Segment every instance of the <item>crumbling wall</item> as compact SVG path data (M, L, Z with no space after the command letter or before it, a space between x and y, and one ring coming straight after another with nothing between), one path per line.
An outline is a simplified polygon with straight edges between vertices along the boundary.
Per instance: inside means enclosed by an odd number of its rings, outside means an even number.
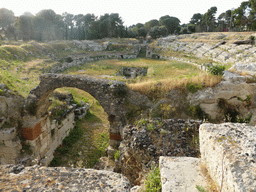
M176 119L178 120L171 119L163 120L159 119L155 119L151 120L144 119L139 121L136 126L125 126L123 133L123 140L119 147L120 155L119 162L116 163L116 171L119 171L123 174L129 178L130 182L134 185L140 185L142 182L146 173L150 170L151 166L157 166L158 162L160 156L182 156L197 157L199 154L199 149L198 132L199 126L203 121L188 120Z

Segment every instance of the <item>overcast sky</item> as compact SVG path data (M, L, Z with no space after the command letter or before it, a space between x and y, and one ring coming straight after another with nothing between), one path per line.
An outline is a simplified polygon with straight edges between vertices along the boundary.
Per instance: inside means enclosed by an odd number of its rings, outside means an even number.
M32 12L30 13L35 14L44 9L50 9L54 10L57 14L61 14L65 12L76 14L81 14L94 13L97 17L106 13L119 13L123 20L125 25L129 26L130 25L138 23L144 23L152 19L157 19L158 21L160 17L166 15L174 16L180 19L181 23L188 23L195 12L203 14L212 6L216 6L218 10L217 16L221 13L229 9L236 8L240 6L241 2L246 0L153 0L85 0L15 0L0 0L0 8L6 8L12 10L17 17L27 11Z

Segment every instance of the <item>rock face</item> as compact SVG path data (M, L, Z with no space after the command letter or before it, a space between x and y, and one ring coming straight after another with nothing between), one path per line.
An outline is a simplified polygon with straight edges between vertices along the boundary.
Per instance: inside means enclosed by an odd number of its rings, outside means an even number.
M227 192L232 191L242 192L243 191L256 191L256 181L255 177L256 167L255 163L256 161L256 140L255 138L256 134L255 127L244 124L223 123L218 125L214 124L204 124L200 126L200 148L201 156L202 160L205 164L211 177L215 180L222 190Z
M81 169L63 168L55 168L35 166L31 167L26 167L19 165L2 165L0 168L0 188L4 191L72 191L105 192L111 191L116 192L130 192L130 184L128 179L120 174L108 171L100 171L91 169L87 169L79 168Z
M13 91L9 90L5 84L0 84L0 127L4 126L5 123L7 127L17 127L18 125L18 121L22 120L21 119L22 114L21 114L24 102L24 98L18 95L13 93Z
M197 186L199 186L205 188L208 186L204 177L200 171L201 160L197 158L187 157L165 157L161 156L159 160L160 173L161 177L162 188L162 192L168 192L172 191L173 192L198 192Z
M123 134L123 140L121 143L119 148L120 152L120 168L121 173L128 177L133 185L139 185L143 179L144 175L150 170L151 166L158 164L159 156L187 156L194 157L198 156L199 152L198 139L198 133L199 125L203 122L192 120L175 120L171 119L165 120L159 120L156 119L152 120L146 120L139 122L137 126L128 126L124 129Z
M224 81L220 82L217 86L213 87L205 88L207 89L200 90L194 94L189 94L186 101L189 101L191 106L199 105L204 112L209 115L209 117L213 120L220 122L233 120L238 117L245 119L251 116L251 120L250 124L255 125L256 123L256 116L255 99L256 83L246 83L247 78L242 76L236 75L232 75L225 73L224 77Z

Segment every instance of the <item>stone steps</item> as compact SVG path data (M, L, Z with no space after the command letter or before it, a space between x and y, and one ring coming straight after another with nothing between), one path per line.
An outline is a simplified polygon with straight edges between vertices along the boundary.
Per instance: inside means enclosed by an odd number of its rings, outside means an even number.
M198 192L197 186L203 187L205 190L207 185L206 180L200 171L201 159L197 158L189 157L165 157L161 156L159 162L160 171L162 187L162 192Z

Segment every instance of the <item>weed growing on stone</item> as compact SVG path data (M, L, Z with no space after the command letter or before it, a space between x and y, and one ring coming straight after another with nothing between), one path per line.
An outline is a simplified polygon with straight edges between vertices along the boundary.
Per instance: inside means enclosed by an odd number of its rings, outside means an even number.
M114 158L117 160L119 160L120 157L119 150L116 150L115 155L114 153Z
M150 173L148 174L146 179L145 182L145 191L148 192L160 192L162 187L161 184L160 169L157 167L153 167L155 168L152 168Z
M210 192L203 187L198 185L197 186L196 184L196 189L200 192Z
M218 186L213 180L209 174L207 168L205 167L207 166L203 164L199 167L201 168L201 172L204 176L206 179L207 185L208 183L207 190L208 190L212 192L218 192L220 191Z

